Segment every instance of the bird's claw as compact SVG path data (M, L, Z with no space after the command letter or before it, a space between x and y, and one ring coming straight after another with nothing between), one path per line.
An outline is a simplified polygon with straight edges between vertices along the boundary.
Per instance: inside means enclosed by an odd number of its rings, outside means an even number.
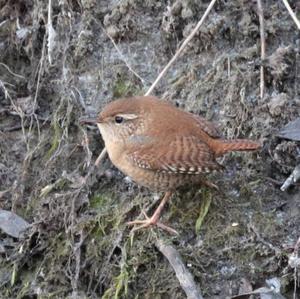
M151 218L147 215L145 211L142 210L142 213L146 219L144 220L136 220L125 223L130 226L138 225L131 230L131 232L134 232L141 229L156 225L158 227L172 234L174 234L178 235L178 232L172 228L158 221L157 217L152 216Z

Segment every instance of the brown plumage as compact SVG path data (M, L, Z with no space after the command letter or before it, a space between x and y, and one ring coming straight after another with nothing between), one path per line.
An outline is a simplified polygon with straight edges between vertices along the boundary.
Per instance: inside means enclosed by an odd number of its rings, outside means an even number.
M238 139L233 141L221 139L218 132L212 123L200 117L181 110L168 103L151 96L140 96L138 97L117 100L107 105L99 115L97 123L104 140L110 158L114 165L139 184L155 190L167 192L160 206L151 218L131 222L130 224L139 224L143 227L155 224L170 231L171 229L158 222L159 216L163 206L169 197L172 191L181 186L190 183L205 183L202 175L223 168L215 159L230 151L243 151L259 149L259 143L250 140Z

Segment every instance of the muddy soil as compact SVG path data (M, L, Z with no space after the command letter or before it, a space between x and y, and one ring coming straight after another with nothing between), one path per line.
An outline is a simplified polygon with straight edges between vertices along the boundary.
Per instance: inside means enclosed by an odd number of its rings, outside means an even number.
M204 298L226 298L264 286L267 279L278 278L281 286L280 293L287 298L299 298L299 266L297 241L300 236L300 188L296 183L283 193L279 188L300 161L300 142L281 138L276 135L282 127L300 115L300 36L295 24L281 1L263 0L266 43L266 59L261 62L259 24L256 1L217 1L207 20L182 55L155 89L154 94L184 109L205 117L217 124L224 137L259 139L264 146L256 153L230 153L220 162L227 168L224 172L207 176L220 188L219 192L205 188L189 189L176 193L161 219L179 231L179 236L171 236L155 228L131 234L125 223L139 216L142 208L151 213L160 196L137 186L116 169L107 158L98 168L93 166L104 144L96 128L80 126L79 117L96 113L107 103L118 97L144 94L203 14L210 1L186 0L182 1L126 0L52 1L49 17L49 1L27 0L0 0L0 208L15 212L32 225L21 238L16 238L2 231L0 237L0 298L186 298L171 266L155 245L158 239L170 244L178 251L200 288ZM264 65L265 95L260 99L260 67ZM300 1L291 1L292 8L300 18Z

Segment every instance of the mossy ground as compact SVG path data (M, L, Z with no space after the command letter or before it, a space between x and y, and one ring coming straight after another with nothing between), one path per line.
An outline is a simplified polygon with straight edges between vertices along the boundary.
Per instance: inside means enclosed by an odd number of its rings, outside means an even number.
M284 296L291 299L298 272L291 268L288 261L299 235L299 186L292 187L286 192L280 192L279 186L299 162L299 142L288 142L276 137L276 132L286 123L300 115L299 36L295 25L280 1L264 1L264 10L267 52L267 60L260 62L259 25L255 3L248 1L218 1L207 20L189 46L156 88L155 94L185 110L193 112L216 122L225 137L260 139L264 146L256 153L235 153L227 155L221 162L227 169L222 173L210 175L209 179L219 187L219 191L196 187L176 192L161 219L179 232L179 236L171 236L155 228L131 234L126 222L141 216L141 208L152 213L160 195L156 195L130 182L106 159L98 169L92 166L104 145L97 130L82 127L78 121L81 116L95 113L114 98L144 93L204 12L209 1L155 1L149 0L52 2L52 22L56 33L51 65L48 58L47 29L48 2L34 0L0 1L0 71L0 200L2 209L12 210L32 224L24 239L15 239L1 233L0 298L106 298L155 299L186 298L172 269L155 245L158 239L171 243L178 251L200 287L205 298L224 298L238 293L242 282L246 280L254 288L264 285L265 279L280 277ZM265 67L265 97L259 98L260 70L261 62ZM290 0L293 9L299 18L299 4ZM115 40L118 50L108 37L107 32Z

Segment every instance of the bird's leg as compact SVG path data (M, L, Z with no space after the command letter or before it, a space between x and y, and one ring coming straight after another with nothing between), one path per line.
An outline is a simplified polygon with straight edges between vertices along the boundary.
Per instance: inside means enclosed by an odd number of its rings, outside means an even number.
M143 210L142 212L144 215L146 219L144 220L136 220L128 222L127 221L127 225L133 225L137 224L140 225L136 227L131 231L134 231L151 226L151 225L155 225L162 229L167 231L170 233L174 234L178 234L177 231L171 228L160 222L159 221L160 215L165 205L170 198L172 194L173 193L169 191L165 193L165 194L157 209L155 210L154 214L150 217L148 217L146 213Z

